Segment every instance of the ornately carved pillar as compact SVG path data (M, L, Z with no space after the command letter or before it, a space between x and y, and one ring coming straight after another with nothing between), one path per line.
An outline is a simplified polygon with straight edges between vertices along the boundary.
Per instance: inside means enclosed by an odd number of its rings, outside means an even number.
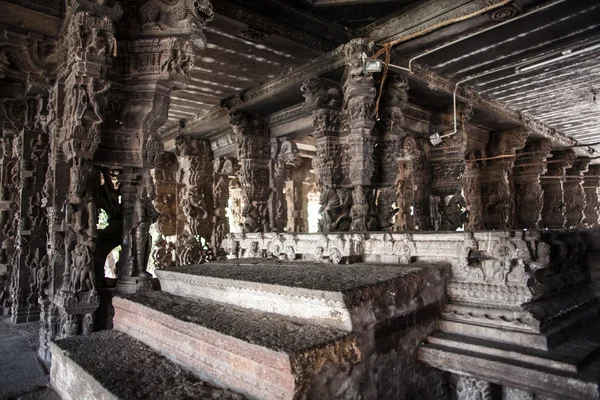
M221 247L221 244L229 230L229 222L226 214L229 200L229 195L230 177L236 174L237 160L230 158L216 158L213 164L213 199L214 205L213 228L211 247L217 257L225 256L224 251Z
M472 229L482 229L475 226L483 223L481 216L481 211L474 208L467 210L466 197L470 199L471 207L475 203L473 199L481 199L480 187L473 184L473 178L478 179L478 171L470 171L470 182L465 182L466 172L465 156L467 152L467 128L472 112L471 105L458 105L457 110L457 132L451 136L444 138L442 143L431 148L430 153L431 177L431 192L436 198L435 226L437 230L455 230L467 222L467 211L469 211L469 222ZM432 133L446 134L453 131L453 110L435 117L431 126ZM476 164L468 168L479 168ZM464 183L472 183L469 186Z
M153 244L153 248L151 256L156 269L168 269L175 266L175 249L174 240L177 234L177 176L177 159L174 153L168 152L164 152L161 157L160 161L152 171L152 176L156 189L156 197L154 201L154 207L158 213L158 217L156 221L156 227L159 236Z
M588 228L595 228L600 227L600 165L597 164L589 166L588 172L584 174L584 179L583 186L586 195L585 218L583 222L583 225Z
M270 184L269 180L270 172L270 147L267 127L263 117L236 111L232 113L230 120L238 146L239 178L245 205L242 214L244 219L243 232L270 232L270 221L268 204L270 192Z
M586 207L586 194L583 185L584 177L584 173L588 171L588 167L591 161L588 157L578 157L570 168L566 172L566 179L563 184L564 192L566 228L575 228L582 227L585 216L584 212Z
M310 175L311 164L310 159L300 159L300 164L292 168L286 182L287 223L287 232L308 232L308 201L310 186L309 181L314 181Z
M350 226L348 203L341 200L336 187L341 181L342 176L341 169L341 154L339 133L340 125L340 111L342 104L342 92L338 83L329 80L318 78L312 78L305 81L302 87L302 93L305 99L304 107L312 112L314 132L313 134L316 139L316 154L313 160L313 166L318 187L320 191L320 210L319 231L325 233L335 231L348 230Z
M377 221L372 181L374 169L374 161L373 157L375 141L374 133L375 119L375 103L376 91L372 75L363 71L362 60L357 59L347 66L343 80L344 104L343 113L348 129L349 172L350 182L354 188L352 194L351 225L349 230L361 232L371 230L377 230Z
M544 206L544 194L542 185L539 177L547 172L547 162L552 146L551 140L543 139L542 140L528 141L523 150L517 152L517 158L514 165L513 170L515 214L516 219L515 226L518 229L539 229L542 216L542 210Z
M515 216L513 167L516 159L516 151L524 148L529 132L522 130L512 130L493 133L491 141L488 146L488 152L487 156L491 159L485 161L486 165L482 172L482 186L481 190L483 203L483 213L485 228L489 230L506 230L515 228Z
M18 227L15 242L16 251L13 267L13 279L19 301L13 302L12 319L15 323L34 321L38 320L40 312L38 297L43 291L48 281L48 257L46 253L46 241L47 233L46 214L43 204L43 191L48 165L49 143L48 136L42 129L42 124L45 120L47 112L47 99L41 96L27 98L27 119L24 129L18 133L18 145L16 149L19 153L20 185L18 211Z
M269 210L271 221L271 232L283 232L286 225L287 216L290 211L290 205L286 200L284 193L285 184L289 169L299 168L301 164L301 160L298 154L297 146L293 141L282 138L271 138L271 174L270 179L271 185L271 189L269 205Z
M399 213L397 219L401 220L396 226L406 226L409 215L405 214L407 203L402 209L396 208L399 199L396 185L399 180L411 181L412 177L410 173L399 175L400 143L405 135L402 125L404 120L403 109L408 105L408 82L406 78L398 75L392 75L389 80L382 98L379 126L380 135L378 142L378 152L381 169L380 189L377 200L377 218L379 230L393 230L395 215ZM415 199L411 197L404 197L406 202L412 204Z
M567 169L572 167L576 157L573 150L569 149L565 150L552 151L552 158L547 161L547 171L545 175L540 177L544 193L544 205L542 211L542 227L552 229L564 229L566 225L566 202L564 190L564 183Z
M177 137L176 142L176 153L179 163L179 176L181 188L179 195L179 205L185 221L184 232L180 233L176 244L177 264L182 265L198 264L204 261L205 253L200 238L204 239L206 246L210 245L213 232L213 215L214 209L213 186L213 158L210 140L187 137Z

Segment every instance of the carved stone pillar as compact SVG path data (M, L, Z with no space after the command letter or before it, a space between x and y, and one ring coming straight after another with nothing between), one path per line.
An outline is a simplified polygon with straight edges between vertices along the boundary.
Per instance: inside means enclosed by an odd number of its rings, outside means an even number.
M515 197L515 227L518 229L539 229L542 216L542 211L544 204L544 199L543 188L540 180L540 176L546 173L547 169L546 161L549 156L552 145L551 141L545 139L534 141L528 141L522 151L517 151L517 157L513 169L513 174Z
M584 177L584 173L588 171L588 167L591 161L588 157L578 157L570 168L566 170L566 179L563 184L564 190L565 210L566 228L570 229L575 228L582 227L585 216L584 212L586 207L586 194L583 185Z
M344 104L343 113L348 129L349 172L350 182L354 188L352 194L351 224L350 231L360 231L377 230L377 222L373 189L374 158L373 157L375 141L374 135L375 117L375 103L376 91L372 75L363 71L361 59L357 59L347 66L343 80Z
M565 150L552 151L552 158L547 161L547 170L546 174L540 177L542 186L544 193L544 206L542 210L542 227L552 229L564 229L566 225L566 206L564 188L565 177L567 169L572 167L575 161L576 156L573 150L569 149Z
M467 222L467 210L471 215L470 221L471 229L475 229L483 221L477 218L481 212L475 208L473 199L480 198L480 190L479 186L471 185L467 189L465 183L466 169L465 156L467 152L467 128L472 112L470 105L459 105L457 111L457 132L453 135L443 139L443 143L431 148L430 153L431 177L431 193L435 196L434 200L436 208L435 215L435 230L455 230ZM431 128L431 132L443 135L453 131L453 110L449 112L435 116ZM477 171L470 170L471 184ZM468 210L468 206L465 197L469 197L472 209ZM476 168L472 164L469 168Z
M377 200L377 217L379 230L392 230L395 217L399 210L394 206L398 204L397 181L402 180L410 181L411 175L408 169L403 170L401 175L399 169L399 163L400 143L405 135L402 125L404 118L402 110L408 105L408 84L407 79L401 76L396 75L391 76L382 99L381 117L379 123L380 136L378 141L379 149L377 153L381 167L381 187ZM406 196L403 209L398 217L401 221L396 226L406 226L406 218L411 215L406 213L406 206L413 203L413 197Z
M292 141L281 138L272 138L271 143L271 189L269 205L269 211L271 218L271 231L276 232L283 232L286 225L287 216L290 211L290 205L286 200L284 190L289 169L299 168L302 161L298 153L297 145Z
M308 232L308 198L311 185L308 182L314 182L314 178L311 177L310 170L310 159L300 159L300 164L291 169L288 180L286 182L287 223L287 232Z
M316 139L316 154L312 161L318 188L320 189L319 232L329 232L349 229L349 209L341 200L336 189L342 178L341 167L341 154L339 134L340 124L340 111L342 104L342 92L340 86L335 82L318 78L311 78L304 82L302 89L302 93L305 99L304 107L312 112L314 132L313 134Z
M486 230L506 230L515 228L515 216L513 167L516 159L516 151L523 149L529 133L522 130L513 130L494 133L486 155L492 159L484 161L486 165L483 170L482 183L483 217Z
M151 256L156 269L168 269L175 266L174 253L175 246L173 240L177 234L177 176L177 160L175 154L170 152L164 152L161 157L160 161L152 171L152 176L156 189L156 198L154 201L154 207L158 213L158 217L156 221L156 226L159 236L153 244Z
M242 213L244 219L243 232L268 232L270 228L270 221L268 204L270 192L270 184L269 180L270 172L270 150L268 134L268 129L263 117L242 112L232 112L230 120L238 146L238 160L240 167L238 175L245 204Z
M429 163L426 156L426 145L424 139L409 134L402 142L402 154L405 161L401 163L396 186L398 205L400 209L398 218L396 222L395 229L400 231L407 230L432 230L433 228L431 217L430 198L430 178Z
M584 174L584 179L583 186L586 196L586 204L584 212L585 216L583 223L584 226L588 228L595 228L600 227L600 165L590 165L588 171L588 172Z
M213 232L214 199L213 194L213 158L211 146L209 140L186 137L177 137L176 142L176 153L179 163L179 181L181 188L179 195L179 205L183 214L185 222L184 232L179 235L176 247L177 261L179 265L198 264L204 262L205 252L201 251L193 252L189 250L202 248L201 237L205 242L207 248L210 243Z
M16 215L18 225L15 243L16 250L13 267L13 281L15 285L14 289L17 296L12 309L12 321L17 323L34 321L38 320L40 311L38 299L48 281L48 257L46 253L46 238L47 234L46 213L42 203L43 197L43 190L48 164L49 143L48 136L41 128L41 119L45 118L47 99L40 97L28 99L27 104L28 117L24 129L18 133L18 162L20 173L18 215Z
M229 230L229 222L226 214L229 198L229 194L230 177L236 174L237 160L229 158L216 158L213 164L213 199L214 205L213 228L211 246L216 256L221 257L225 256L224 251L221 247L221 244Z

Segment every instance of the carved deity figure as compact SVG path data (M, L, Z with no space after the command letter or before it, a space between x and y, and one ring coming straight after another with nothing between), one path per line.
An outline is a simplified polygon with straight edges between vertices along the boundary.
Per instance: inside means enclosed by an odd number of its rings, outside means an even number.
M157 240L154 245L153 255L154 262L157 269L169 269L175 266L175 262L173 256L173 251L175 250L175 246L172 242L168 242L164 237L160 236Z
M76 245L75 249L72 252L73 266L71 274L71 291L75 293L80 291L85 292L90 290L94 293L96 292L95 279L93 269L93 264L92 247L85 244L81 243Z
M367 219L369 211L369 207L365 197L364 190L361 186L357 186L352 193L353 203L350 213L352 221L350 227L350 231L354 231L363 232L367 231Z
M158 220L159 214L156 210L153 204L153 200L155 196L153 184L143 188L140 195L137 199L135 205L135 216L137 221L131 231L134 257L134 263L133 276L139 276L148 278L152 276L146 270L148 260L151 248L149 238L150 234L149 232L151 224Z

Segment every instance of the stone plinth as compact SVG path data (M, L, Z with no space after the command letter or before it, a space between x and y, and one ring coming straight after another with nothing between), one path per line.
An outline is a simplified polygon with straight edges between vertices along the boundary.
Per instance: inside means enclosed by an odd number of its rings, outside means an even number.
M215 388L183 368L160 355L144 344L118 331L104 331L90 335L61 340L51 344L52 352L51 383L63 400L94 399L173 399L203 399L242 400L243 396L224 389Z
M359 264L346 266L328 265L312 262L293 262L276 260L244 259L212 263L166 271L157 271L162 290L178 296L201 298L220 302L243 308L275 314L302 323L310 323L347 331L355 331L364 328L365 321L371 323L406 313L408 309L416 310L419 305L426 305L444 298L444 268L418 265L407 267L384 266L371 264ZM393 297L374 301L380 293L393 293ZM365 319L364 314L375 315L374 319Z

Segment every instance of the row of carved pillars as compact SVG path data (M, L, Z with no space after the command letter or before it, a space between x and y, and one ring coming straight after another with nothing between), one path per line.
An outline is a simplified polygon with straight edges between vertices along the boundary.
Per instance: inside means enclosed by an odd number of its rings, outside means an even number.
M550 140L536 139L523 129L489 132L469 124L473 111L469 105L460 104L456 110L457 122L454 130L454 110L432 115L429 132L446 135L441 145L431 146L425 135L403 131L403 109L407 106L408 84L405 77L390 75L380 101L377 122L375 112L375 90L372 76L362 71L361 63L348 64L342 86L328 79L310 78L302 87L306 109L312 112L316 150L313 166L321 193L320 226L321 232L391 230L400 231L423 230L457 230L567 228L598 227L598 166L589 166L590 158L578 157L572 149L553 150Z

